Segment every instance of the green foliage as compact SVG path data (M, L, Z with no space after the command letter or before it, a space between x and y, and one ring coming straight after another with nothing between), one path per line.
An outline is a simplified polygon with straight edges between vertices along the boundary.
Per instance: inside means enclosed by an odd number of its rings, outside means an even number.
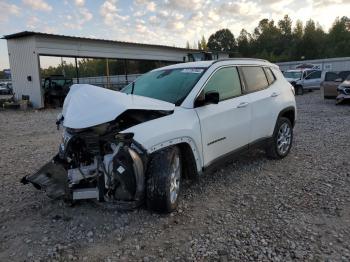
M350 18L347 17L337 18L328 33L324 32L320 25L311 20L307 21L305 25L298 19L293 28L291 18L286 14L284 18L275 23L274 20L262 19L251 34L244 29L242 29L237 39L237 45L233 34L227 29L221 29L210 36L208 42L207 46L209 50L220 51L235 52L235 56L246 57L253 57L267 59L273 62L321 58L350 56Z
M210 36L208 40L207 46L209 50L222 51L230 52L234 52L236 48L236 42L234 36L229 29L221 29Z
M207 43L206 39L205 38L203 34L200 42L201 50L203 50L207 51L208 50Z

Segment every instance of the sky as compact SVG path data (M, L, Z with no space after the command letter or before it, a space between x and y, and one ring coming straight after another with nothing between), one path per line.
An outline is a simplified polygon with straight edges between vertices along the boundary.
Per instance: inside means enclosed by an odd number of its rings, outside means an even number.
M281 1L273 0L243 0L235 1L213 0L163 0L159 1L139 0L8 0L0 0L0 36L14 33L26 30L66 35L155 44L160 44L172 46L185 47L187 40L192 44L198 41L203 34L207 38L218 29L229 28L237 38L241 29L245 28L250 32L255 28L260 20L264 18L279 20L287 13L294 22L298 19L304 22L311 18L316 21L327 31L337 16L350 16L350 0L285 0ZM9 68L6 40L0 40L0 69Z

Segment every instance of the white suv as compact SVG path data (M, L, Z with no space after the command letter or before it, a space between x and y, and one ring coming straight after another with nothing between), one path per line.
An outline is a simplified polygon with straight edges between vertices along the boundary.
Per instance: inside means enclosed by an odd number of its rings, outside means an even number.
M22 178L23 183L31 182L38 188L44 189L50 197L57 198L62 197L71 201L82 199L96 199L100 201L111 202L122 208L132 208L146 202L151 209L165 212L169 212L177 208L182 178L194 178L221 160L257 145L262 146L270 157L277 159L285 157L291 149L293 138L293 129L296 117L296 106L292 87L285 79L277 66L264 60L252 59L232 59L230 60L207 61L177 64L157 69L145 74L119 92L84 84L73 85L64 103L63 111L56 124L63 124L64 130L59 152L52 161L44 166L37 173Z

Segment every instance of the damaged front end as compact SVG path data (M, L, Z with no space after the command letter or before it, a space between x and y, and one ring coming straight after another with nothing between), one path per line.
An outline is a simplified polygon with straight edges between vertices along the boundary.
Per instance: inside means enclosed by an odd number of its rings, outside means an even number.
M53 159L34 174L24 177L21 182L25 184L29 182L33 184L36 188L44 190L50 198L72 201L83 199L96 199L100 201L112 202L123 208L131 208L136 207L142 204L144 198L145 170L147 159L146 151L138 143L133 140L133 133L128 133L124 134L107 130L111 124L104 124L103 126L99 126L82 130L74 130L66 128L63 135L62 142L59 147L59 152Z
M173 112L174 105L169 103L143 97L129 95L89 85L73 85L64 103L62 114L56 123L59 127L62 123L64 128L61 143L59 147L59 153L48 163L41 168L34 174L23 177L21 182L25 184L32 183L36 188L46 191L47 195L54 199L64 199L70 201L74 201L82 199L93 199L114 203L121 208L128 209L136 207L143 203L145 192L145 172L148 157L146 151L139 143L134 140L134 134L125 131L133 126L168 115Z
M350 101L350 81L348 80L346 81L337 87L338 96L336 98L336 103L339 104L346 100L349 101Z

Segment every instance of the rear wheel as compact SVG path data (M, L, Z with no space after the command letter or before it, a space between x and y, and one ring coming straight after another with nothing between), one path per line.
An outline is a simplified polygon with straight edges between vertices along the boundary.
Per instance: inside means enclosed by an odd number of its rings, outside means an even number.
M150 161L147 171L147 204L150 209L161 212L172 212L177 208L180 191L182 167L181 156L180 151L178 147L170 147L153 154Z
M293 128L291 123L289 119L285 117L282 117L278 119L275 129L273 137L271 142L266 149L266 154L267 152L268 157L275 159L281 159L288 155L289 152L291 148L293 139Z

